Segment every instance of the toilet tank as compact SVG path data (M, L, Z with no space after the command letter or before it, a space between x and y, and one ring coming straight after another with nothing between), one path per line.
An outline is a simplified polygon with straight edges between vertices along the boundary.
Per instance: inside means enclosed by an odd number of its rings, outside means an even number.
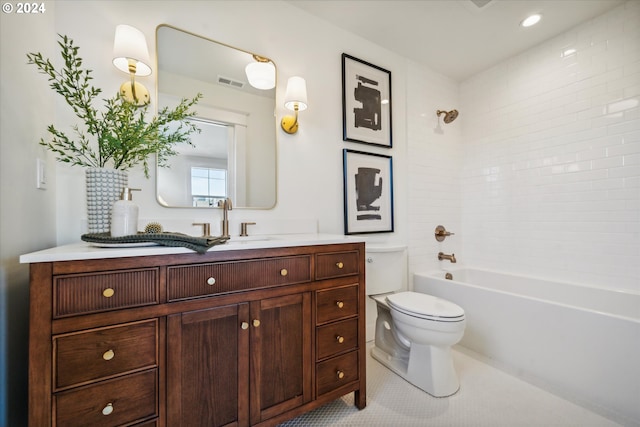
M392 246L372 245L366 244L365 250L366 256L366 291L367 295L373 295L397 291L398 290L407 290L407 251L405 246Z

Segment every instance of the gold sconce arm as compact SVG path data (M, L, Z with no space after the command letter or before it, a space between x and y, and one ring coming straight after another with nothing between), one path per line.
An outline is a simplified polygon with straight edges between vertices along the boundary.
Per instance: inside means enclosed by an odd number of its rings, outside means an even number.
M139 106L140 106L150 103L150 95L148 89L143 85L135 81L136 69L136 61L128 58L128 66L130 77L130 82L123 82L120 88L120 93L127 101Z

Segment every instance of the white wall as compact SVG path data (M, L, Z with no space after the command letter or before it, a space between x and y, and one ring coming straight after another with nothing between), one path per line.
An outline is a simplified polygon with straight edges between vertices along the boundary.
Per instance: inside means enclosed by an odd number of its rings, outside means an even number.
M305 76L310 107L300 114L300 129L296 135L287 135L278 128L278 202L274 210L234 210L231 214L233 232L240 221L255 221L254 232L261 232L271 220L308 219L317 220L320 232L343 233L342 181L342 149L346 147L390 154L400 166L406 159L405 85L407 61L395 54L331 26L290 5L279 1L151 2L58 1L56 17L56 31L71 36L79 46L86 65L95 70L95 82L107 92L116 89L126 76L111 65L111 46L115 26L121 22L136 26L146 34L153 61L155 57L155 27L163 22L224 43L272 58L278 66L277 115L279 119L285 112L282 102L287 78L293 75ZM341 52L346 52L392 71L393 99L394 149L389 149L342 142L341 69ZM83 231L79 218L85 218L83 170L59 165L56 172L59 181L57 235L59 244L78 240ZM220 211L163 208L155 201L155 176L147 181L139 170L132 170L129 175L129 186L144 189L135 196L140 208L140 217L165 222L178 218L187 225L193 222L211 221L213 234L219 229ZM371 236L372 240L403 240L406 232L406 168L399 167L395 169L396 234ZM60 124L75 123L75 118L69 114L59 116ZM150 87L154 87L153 76L140 79ZM96 16L96 20L76 19L80 16Z
M408 108L408 159L407 166L409 171L408 198L409 224L408 239L409 272L448 268L452 266L448 261L439 262L437 258L438 252L453 253L460 259L461 237L461 192L460 185L461 129L464 118L464 111L461 107L458 94L458 83L415 64L410 67L407 98ZM437 110L450 110L457 109L462 111L462 116L447 125L436 114ZM443 225L447 230L456 234L439 243L434 236L437 225Z
M48 89L45 77L37 74L34 69L28 71L26 54L37 44L43 53L52 54L55 50L53 38L42 35L54 33L55 6L48 1L46 13L36 15L20 15L5 13L0 14L0 48L2 55L0 62L0 293L0 426L16 426L25 425L27 389L28 333L28 280L29 266L18 264L19 255L55 245L55 207L56 187L53 160L48 161L48 189L44 191L36 189L36 158L47 159L46 151L37 144L45 125L54 120L54 103L51 96L42 96Z
M460 236L463 246L459 259L470 264L605 287L640 291L640 2L630 1L616 9L475 76L461 85L461 120L463 125L462 168L462 224ZM577 48L575 55L560 57L566 48Z

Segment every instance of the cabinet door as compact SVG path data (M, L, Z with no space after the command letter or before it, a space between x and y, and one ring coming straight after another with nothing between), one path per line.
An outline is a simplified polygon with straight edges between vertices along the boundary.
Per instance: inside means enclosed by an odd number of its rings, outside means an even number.
M168 316L167 421L169 426L223 426L248 425L248 365L249 331L247 322L250 307L246 303L183 313Z
M309 293L297 294L251 302L251 317L252 321L251 332L251 425L301 405L311 400L311 378L313 362L311 356L311 306Z

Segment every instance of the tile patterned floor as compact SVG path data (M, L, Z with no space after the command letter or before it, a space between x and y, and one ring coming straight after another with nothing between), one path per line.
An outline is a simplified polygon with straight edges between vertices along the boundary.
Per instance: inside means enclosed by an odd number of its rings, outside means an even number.
M456 395L448 398L435 398L423 392L393 373L369 356L367 360L367 408L359 412L353 405L353 394L348 395L316 410L282 424L281 427L315 427L336 426L353 427L366 426L403 427L407 426L460 427L611 427L620 425L599 415L545 391L484 363L460 351L454 350L454 362L460 375L461 389Z

